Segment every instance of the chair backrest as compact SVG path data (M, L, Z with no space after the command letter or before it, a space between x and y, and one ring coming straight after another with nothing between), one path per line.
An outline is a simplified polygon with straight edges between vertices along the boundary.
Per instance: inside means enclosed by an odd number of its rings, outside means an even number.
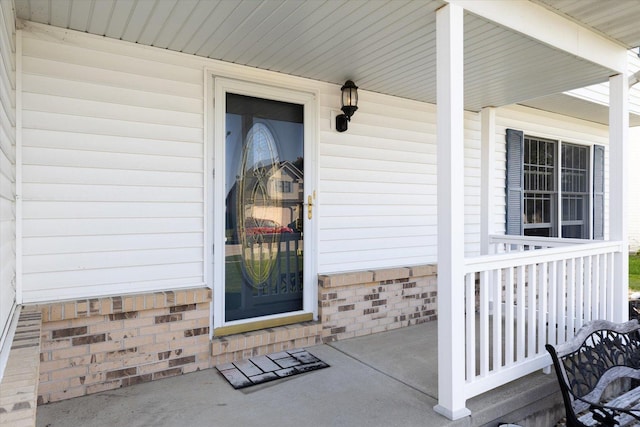
M579 412L589 407L585 402L576 401L574 397L579 397L594 402L599 402L608 385L622 377L640 378L640 324L635 320L620 324L602 320L598 320L587 323L579 330L571 341L557 346L546 345L546 347L552 357L565 402L565 407L568 403L573 407L575 412Z

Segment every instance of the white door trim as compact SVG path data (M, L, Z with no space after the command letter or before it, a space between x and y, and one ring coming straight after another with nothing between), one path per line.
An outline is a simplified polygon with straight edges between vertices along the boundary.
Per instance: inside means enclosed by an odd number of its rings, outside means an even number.
M318 93L307 88L286 88L255 83L248 81L215 76L212 72L207 72L205 83L206 101L205 113L207 122L205 156L205 167L207 179L204 198L207 212L205 230L206 249L205 256L207 279L213 290L212 314L213 318L212 331L217 328L305 313L313 313L313 319L317 320L317 259L318 213L317 177L318 141ZM305 179L304 200L311 196L313 203L313 217L310 221L305 214L304 235L304 278L303 307L302 311L228 322L224 322L224 255L225 235L222 227L216 227L225 222L225 188L224 184L225 152L225 92L232 92L237 94L300 104L304 105L304 167Z

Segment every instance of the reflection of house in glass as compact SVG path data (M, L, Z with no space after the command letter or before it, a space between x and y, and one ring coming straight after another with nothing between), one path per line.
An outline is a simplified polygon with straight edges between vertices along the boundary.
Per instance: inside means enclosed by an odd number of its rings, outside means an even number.
M240 226L237 222L238 218L243 217L248 234L266 233L302 232L302 215L303 185L302 158L294 162L284 161L269 167L261 167L255 169L244 176L243 183L245 200L238 204L238 180L233 186L227 196L226 204L227 208L227 243L237 243ZM243 206L244 211L242 216L238 215L239 206ZM264 187L264 191L257 190Z
M273 170L271 175L268 179L268 190L267 194L268 198L262 207L257 200L253 207L252 216L269 219L291 228L296 231L302 231L301 202L303 199L303 173L296 165L288 161L280 162L279 168ZM276 200L280 203L271 203L272 200Z
M302 224L303 172L295 165L303 163L300 159L294 163L288 161L276 162L268 166L261 165L245 171L244 176L238 177L227 197L227 239L225 251L225 319L229 321L302 309L302 242L301 238Z

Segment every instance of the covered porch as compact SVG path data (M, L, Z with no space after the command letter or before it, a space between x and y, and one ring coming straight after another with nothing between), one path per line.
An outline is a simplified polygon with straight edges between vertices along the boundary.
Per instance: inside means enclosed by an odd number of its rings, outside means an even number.
M608 173L607 202L589 204L586 240L563 239L564 227L545 231L547 237L537 238L529 235L525 229L529 213L522 190L526 186L539 190L537 174L528 175L524 168L510 169L511 157L527 159L528 153L510 149L513 132L506 130L505 220L503 226L504 235L495 236L495 161L496 127L495 108L485 105L481 110L481 163L480 256L469 256L466 250L465 213L467 195L464 182L458 178L458 159L463 156L465 135L463 111L469 108L464 67L467 56L465 13L476 13L514 30L521 30L521 25L512 23L512 17L530 7L511 3L504 9L491 2L454 1L436 11L437 30L438 180L438 403L434 409L454 421L472 414L465 401L550 364L543 345L561 343L573 336L585 321L600 318L620 322L628 318L627 170L628 166L629 88L628 68L625 52L610 45L604 57L593 50L602 40L580 38L581 29L571 29L564 22L558 27L542 26L545 35L533 28L526 34L537 40L549 42L558 49L572 51L586 60L583 48L590 44L593 55L588 60L617 69L609 79L608 150ZM559 40L551 41L549 34L575 31L577 44L566 45ZM554 22L544 11L533 8L527 11L545 21ZM588 194L592 195L607 186L594 180ZM564 225L564 204L559 202L555 216ZM554 189L565 188L564 175ZM598 162L594 154L591 167Z
M214 368L181 376L46 405L38 408L37 426L85 425L90 426L173 426L183 423L186 418L192 426L225 425L263 425L298 426L302 424L322 426L355 426L390 425L444 427L481 426L528 420L526 425L552 426L563 417L563 408L555 376L536 372L509 384L469 400L467 405L472 412L471 417L454 422L433 411L437 396L437 321L381 333L307 348L309 352L330 364L329 368L235 391Z
M16 0L15 12L3 2L5 32L15 37L14 98L7 101L6 128L14 132L14 143L3 144L7 164L12 165L3 211L12 213L2 237L14 238L1 282L3 339L9 343L15 307L69 302L73 316L57 318L74 324L91 299L122 299L137 293L171 294L196 288L198 319L183 336L203 335L201 347L178 359L199 358L189 370L212 366L211 345L221 321L224 287L219 247L224 245L224 197L216 192L214 150L226 137L213 128L225 120L221 109L214 118L213 79L237 79L238 84L302 91L312 108L313 157L304 190L310 222L305 230L310 257L302 319L314 318L316 328L331 328L332 320L322 319L322 276L437 265L437 321L383 334L323 344L317 354L337 368L270 385L206 407L216 411L245 408L253 396L266 407L277 397L312 397L314 387L325 390L331 404L366 420L371 399L350 401L330 392L334 384L350 385L333 374L356 362L359 381L372 391L370 376L408 395L411 421L434 419L433 425L479 425L502 420L486 411L505 396L531 402L530 374L546 386L555 380L538 372L550 364L543 344L564 342L584 322L597 317L620 321L627 317L627 281L628 48L640 44L638 39L593 20L597 7L584 15L560 1L468 1L190 2L154 1L131 3L109 1L89 3ZM587 147L606 142L606 189L602 241L506 236L504 133L512 121L547 135L560 130ZM605 116L582 101L570 114L546 97L600 83L609 83L609 96ZM361 87L361 103L347 133L335 132L339 85L351 78ZM92 338L108 341L110 353L129 352L140 358L176 357L173 348L149 351L109 337L102 331L73 339L91 360ZM167 297L154 320L154 345L182 307ZM125 322L121 301L98 315ZM228 387L210 370L202 375L226 396ZM384 402L377 416L388 417L389 390L371 397ZM163 383L140 385L144 399L152 399ZM611 11L617 20L640 15L640 8ZM128 389L89 398L96 402L120 393L128 403ZM380 314L393 317L394 308L380 302ZM308 407L308 415L322 421L323 412ZM91 374L108 377L110 367ZM378 323L368 334L389 328ZM363 287L379 280L373 272ZM512 381L527 377L527 386ZM553 122L538 128L536 120ZM90 393L78 385L77 395ZM581 130L567 130L569 121Z

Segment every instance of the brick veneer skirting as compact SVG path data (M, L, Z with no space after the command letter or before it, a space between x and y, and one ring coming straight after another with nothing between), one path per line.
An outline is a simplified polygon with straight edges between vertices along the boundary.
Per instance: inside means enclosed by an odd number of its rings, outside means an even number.
M42 304L33 307L42 313L42 323L38 404L42 404L210 368L220 364L270 353L321 344L321 328L319 322L307 322L210 339L210 311L211 289L190 289Z
M212 367L209 343L209 322L211 294L210 288L181 290L53 303L36 306L42 313L42 329L40 374L38 403L47 403L167 377Z
M23 309L20 312L7 363L0 385L0 426L36 426L36 417L39 363L41 328L41 314L37 310Z
M437 319L437 269L435 264L411 267L323 275L319 276L319 316L322 326L323 341L328 342L385 331Z
M212 341L212 348L213 366L262 355L311 346L321 344L322 328L320 322L306 322L226 336L218 338L214 337Z
M40 304L33 307L42 313L42 325L38 403L47 403L209 368L219 364L276 352L375 333L436 319L436 267L432 265L324 275L319 277L319 321L301 323L210 339L210 317L211 289L201 288Z

